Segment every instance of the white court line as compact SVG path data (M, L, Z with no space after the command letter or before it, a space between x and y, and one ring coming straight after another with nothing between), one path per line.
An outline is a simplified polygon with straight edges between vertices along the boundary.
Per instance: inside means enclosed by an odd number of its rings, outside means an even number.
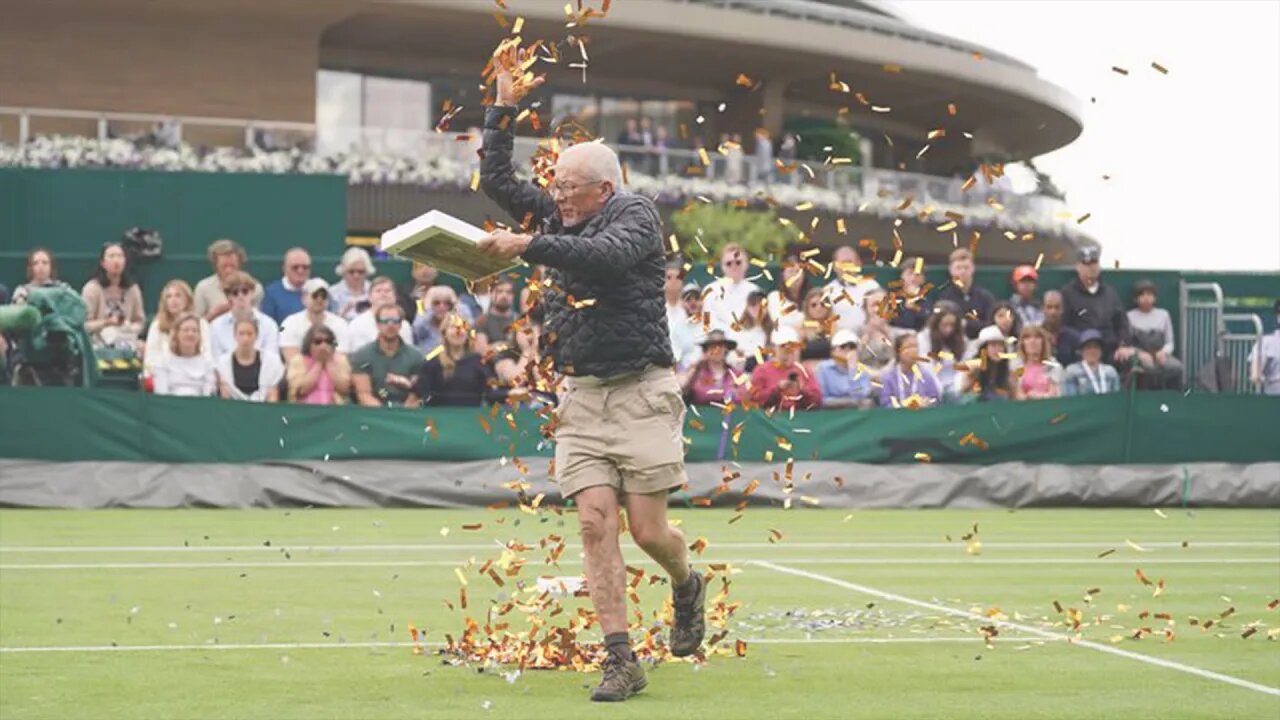
M205 562L162 562L11 564L0 564L0 571L126 570L205 569L223 569L228 570L269 568L296 569L304 568L459 567L468 564L466 560L449 560L360 561L352 560L331 561ZM961 565L973 567L988 565L1132 565L1137 559L1049 558L782 558L789 563L802 565L893 566L916 565ZM1175 565L1275 565L1276 558L1142 558L1141 563L1150 566ZM743 565L755 562L753 558L726 558L704 557L696 559L700 564L717 563ZM648 557L627 557L628 564L655 565ZM581 565L580 558L561 558L558 565ZM529 558L531 567L553 567L536 558Z
M26 546L0 545L0 553L137 553L162 552L279 552L283 549L292 552L344 552L480 550L490 549L502 543L496 540L488 543L447 544L294 545L276 542L270 546L260 545L219 546L215 545L193 546ZM716 543L717 547L732 549L782 549L789 548L832 549L923 549L956 548L960 543L932 542L808 542L777 543ZM984 542L985 548L1016 549L1046 549L1101 548L1125 545L1123 540L1103 540L1096 542ZM1240 548L1253 547L1280 548L1280 541L1212 541L1198 542L1191 540L1191 548ZM1181 542L1142 542L1143 547L1151 549L1173 549L1181 547ZM580 545L570 544L568 549L581 549Z
M1141 654L1111 646L1086 640L1070 638L1066 635L1019 623L989 618L983 615L895 594L833 577L773 563L768 561L754 561L753 564L781 573L826 583L868 595L917 607L923 609L1007 628L1048 640L1067 641L1073 645L1189 674L1270 695L1280 696L1280 688L1273 687L1173 661Z
M216 644L199 644L95 646L32 646L0 647L0 654L84 652L149 652L214 650L219 651L273 650L351 649L408 648L415 647L444 647L444 642L403 642L315 643ZM846 644L916 644L961 642L975 644L983 642L977 637L924 636L920 637L888 638L744 638L750 644L793 645ZM1042 639L1038 638L1008 638L1010 642Z

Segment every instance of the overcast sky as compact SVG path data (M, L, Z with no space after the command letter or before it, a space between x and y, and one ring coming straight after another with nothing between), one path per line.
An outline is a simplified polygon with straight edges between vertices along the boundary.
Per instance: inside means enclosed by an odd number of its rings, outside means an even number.
M1073 215L1093 214L1084 227L1104 245L1104 267L1170 268L1280 271L1280 3L1270 0L1231 2L1075 0L1000 1L900 0L894 6L915 24L1007 53L1036 67L1043 78L1072 92L1082 101L1084 132L1074 143L1036 161L1065 190ZM1170 71L1164 76L1150 66L1154 60ZM1128 77L1112 72L1112 65L1130 70Z

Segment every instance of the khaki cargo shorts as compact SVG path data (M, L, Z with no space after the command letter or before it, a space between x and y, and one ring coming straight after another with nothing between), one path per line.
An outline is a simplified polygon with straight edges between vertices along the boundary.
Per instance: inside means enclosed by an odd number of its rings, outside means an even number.
M685 408L677 378L671 368L651 367L644 372L615 378L568 377L559 397L555 457L556 479L563 496L567 498L590 486L608 485L623 493L648 494L677 489L686 482L684 463L683 430Z

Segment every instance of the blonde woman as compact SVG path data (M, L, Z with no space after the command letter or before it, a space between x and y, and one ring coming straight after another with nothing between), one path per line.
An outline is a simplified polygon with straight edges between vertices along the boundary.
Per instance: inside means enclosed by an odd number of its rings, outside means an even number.
M430 353L442 343L447 318L454 315L458 304L457 294L450 286L436 285L427 290L424 300L424 310L414 319L413 326L414 345L425 355Z
M449 314L443 321L443 332L440 352L424 363L417 375L416 395L427 405L446 406L480 406L489 396L489 376L480 355L473 351L471 328L459 314Z
M1060 369L1051 359L1050 350L1052 342L1048 331L1038 325L1029 325L1023 328L1019 340L1018 352L1022 363L1014 387L1015 399L1022 400L1058 397L1060 393L1060 384L1055 371Z
M206 397L212 395L218 385L213 361L201 351L201 327L202 319L191 313L186 313L179 316L170 328L168 353L152 367L154 394L175 396Z
M329 309L349 322L370 305L369 296L371 280L375 273L375 267L366 251L359 247L350 247L344 253L335 271L341 280L329 288L330 298Z
M194 313L194 296L191 288L184 280L171 280L163 288L154 319L147 332L144 359L146 368L150 370L156 365L164 361L170 351L170 342L177 319L189 313ZM200 353L208 358L211 364L214 360L209 325L205 318L199 317L200 337Z

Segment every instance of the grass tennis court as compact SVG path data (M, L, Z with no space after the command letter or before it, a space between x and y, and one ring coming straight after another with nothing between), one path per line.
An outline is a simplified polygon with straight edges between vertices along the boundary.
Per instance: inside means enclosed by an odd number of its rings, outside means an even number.
M733 525L729 510L675 510L687 538L709 540L697 564L732 564L731 600L742 603L730 621L725 653L700 664L674 661L649 669L650 688L622 706L596 707L585 700L596 674L448 667L433 652L414 656L407 625L414 623L432 644L461 631L467 614L480 621L503 589L476 571L510 539L531 544L554 532L571 540L558 571L540 564L544 553L530 552L521 579L580 571L573 516L532 515L514 510L0 511L0 718L501 718L639 717L776 718L1274 718L1280 715L1280 610L1267 606L1280 597L1280 511L1086 510L978 511L857 511L751 508ZM660 608L668 588L640 583L638 590L646 618ZM467 568L469 609L456 609L460 584L454 568ZM647 570L638 551L626 544L628 561ZM733 654L736 640L746 640L746 657ZM988 648L981 627L999 630ZM512 633L528 619L511 613Z

